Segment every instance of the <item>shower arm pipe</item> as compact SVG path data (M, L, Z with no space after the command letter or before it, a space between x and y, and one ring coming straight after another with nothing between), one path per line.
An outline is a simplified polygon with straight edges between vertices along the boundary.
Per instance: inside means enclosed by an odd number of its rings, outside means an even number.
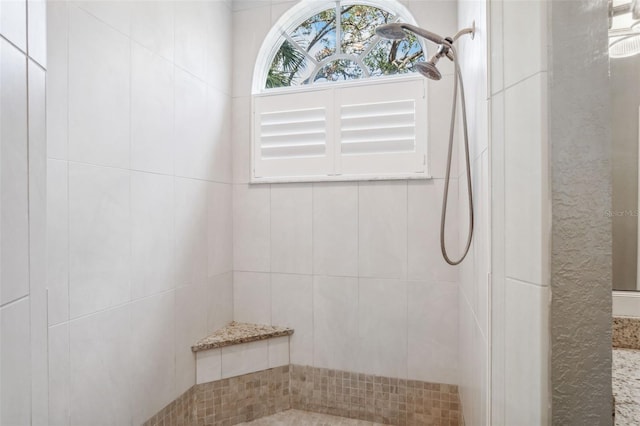
M475 35L475 20L474 20L471 27L465 28L458 31L453 37L453 42L455 42L462 36L468 34L470 34L472 40L474 39Z

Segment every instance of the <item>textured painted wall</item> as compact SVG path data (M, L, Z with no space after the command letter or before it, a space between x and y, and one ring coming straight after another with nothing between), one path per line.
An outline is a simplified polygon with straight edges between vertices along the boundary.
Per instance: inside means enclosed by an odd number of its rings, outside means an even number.
M552 422L556 425L611 425L611 222L604 212L611 207L611 158L607 42L607 5L605 1L565 1L551 3L550 41L553 47L550 54L549 117L552 169L552 258L551 271L552 293L551 317L552 359Z

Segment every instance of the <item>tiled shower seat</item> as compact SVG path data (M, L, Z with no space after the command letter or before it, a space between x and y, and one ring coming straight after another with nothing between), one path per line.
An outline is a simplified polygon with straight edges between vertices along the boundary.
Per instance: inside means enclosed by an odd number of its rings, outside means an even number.
M232 322L227 326L200 340L192 346L192 350L196 355L196 383L200 384L282 366L289 364L289 336L295 331L290 328L256 324Z

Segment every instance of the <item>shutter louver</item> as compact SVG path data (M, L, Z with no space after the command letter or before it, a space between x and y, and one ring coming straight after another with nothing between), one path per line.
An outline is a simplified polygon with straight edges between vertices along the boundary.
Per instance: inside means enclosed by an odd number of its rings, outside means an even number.
M311 94L299 93L260 97L255 98L254 121L254 178L288 178L316 176L328 176L333 168L333 152L328 143L332 133L331 107L332 93L328 91L318 91Z
M290 93L281 92L258 95L253 98L253 182L278 182L418 178L428 177L426 158L427 141L425 80L421 77L409 79L378 81L367 84L340 85L324 89Z
M285 111L260 114L260 141L262 159L277 158L287 158L323 156L326 152L326 135L325 131L326 113L326 108L314 108L316 109Z
M352 105L346 105L341 108L341 150L343 155L358 154L382 154L406 152L415 152L415 100L402 100L402 101Z
M381 82L372 87L359 87L347 88L339 92L336 106L339 116L339 161L337 161L337 172L343 175L364 176L374 178L424 175L426 170L426 99L424 87L424 79L414 79L409 81L399 82Z

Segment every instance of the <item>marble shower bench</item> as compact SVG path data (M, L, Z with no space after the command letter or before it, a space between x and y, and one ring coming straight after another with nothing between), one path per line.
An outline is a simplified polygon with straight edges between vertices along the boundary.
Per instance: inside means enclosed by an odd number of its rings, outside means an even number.
M291 328L249 323L231 322L230 324L199 340L191 348L196 355L196 383L200 384L233 377L282 366L289 365L289 337L295 332Z

